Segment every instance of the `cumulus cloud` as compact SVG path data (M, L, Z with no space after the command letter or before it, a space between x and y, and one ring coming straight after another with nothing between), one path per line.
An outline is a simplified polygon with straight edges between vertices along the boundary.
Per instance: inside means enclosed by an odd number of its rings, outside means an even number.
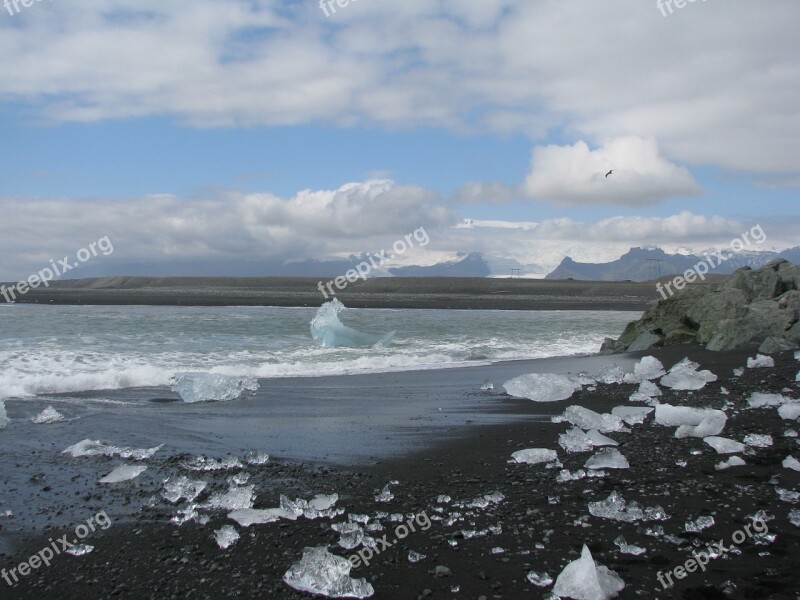
M586 204L614 204L639 206L653 204L672 196L683 196L699 194L700 189L687 169L673 164L661 156L655 140L631 136L612 140L603 147L593 150L583 141L570 146L549 145L534 148L531 169L522 187L529 196L561 204L579 205ZM611 169L614 173L606 177L606 173Z

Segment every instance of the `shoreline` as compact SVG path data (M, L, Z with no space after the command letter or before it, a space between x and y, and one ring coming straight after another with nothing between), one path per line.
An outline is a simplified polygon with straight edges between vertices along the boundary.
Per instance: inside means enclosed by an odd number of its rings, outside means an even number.
M526 580L527 571L547 571L554 579L586 542L597 561L616 571L627 584L619 598L662 598L680 593L715 599L725 586L735 586L732 597L792 598L800 580L800 559L791 550L800 540L797 527L788 522L787 512L796 505L780 501L773 488L799 489L800 474L781 467L780 461L798 447L793 438L782 437L790 422L781 422L774 409L746 410L746 399L752 391L779 392L788 386L795 397L797 364L790 352L778 356L774 369L747 369L741 378L730 377L733 368L742 366L753 351L711 353L696 347L674 347L624 356L628 359L654 354L668 367L687 355L721 377L697 393L665 390L661 402L718 408L727 401L733 404L723 436L740 440L745 433L770 433L775 447L756 449L745 466L719 472L713 466L723 459L699 439L675 440L674 428L636 424L631 434L609 434L632 464L629 470L609 471L608 477L555 484L556 469L507 463L512 452L529 446L557 449L564 466L574 472L590 454L565 454L555 440L568 427L551 423L546 415L559 414L572 403L605 412L617 405L633 405L626 398L637 386L629 384L599 384L593 393L585 388L566 401L542 404L505 397L497 380L492 410L533 417L522 421L460 425L447 437L428 430L435 443L427 448L377 460L373 465L347 466L280 460L248 468L258 493L255 508L276 507L279 494L307 498L316 493L337 493L346 512L374 515L378 512L448 516L460 511L462 519L447 527L441 520L386 550L369 566L362 566L350 574L373 583L376 598L443 597L539 597L545 594ZM242 598L309 598L281 583L282 574L301 556L303 547L329 543L332 552L343 557L351 553L335 546L339 536L328 528L332 521L300 519L238 529L243 538L228 550L219 549L211 536L219 526L236 523L215 512L206 526L191 522L178 527L167 522L176 510L163 501L85 540L96 549L83 557L62 556L48 568L29 576L14 589L17 598L78 598L119 595L146 598L186 596L215 599L233 594ZM705 574L696 573L679 582L678 590L662 591L655 574L683 564L697 544L728 538L758 509L776 515L768 524L776 539L763 545L742 544L740 554L714 560ZM604 500L615 488L629 501L662 506L672 518L658 523L630 524L588 516L587 502ZM1 557L4 565L15 564L40 547L46 535L67 533L70 528L58 527L19 539L15 553ZM459 509L437 502L438 494L449 494L454 502L467 500L499 490L506 499L484 509ZM105 472L113 463L105 458L69 459L86 475ZM128 502L159 491L133 483L110 492ZM716 526L699 533L685 533L683 523L703 515L715 515ZM648 548L643 557L621 554L612 541L622 533L628 543ZM101 506L94 483L86 488L84 518ZM644 530L657 525L684 541L679 544L645 535ZM386 504L376 502L374 495L391 480L395 499ZM499 524L502 532L466 538L460 531L481 531ZM441 393L424 378L417 382L432 398ZM427 556L417 564L408 562L409 549ZM432 372L445 387L456 385L439 371ZM186 455L167 457L166 463L176 468ZM458 368L460 384L472 381Z

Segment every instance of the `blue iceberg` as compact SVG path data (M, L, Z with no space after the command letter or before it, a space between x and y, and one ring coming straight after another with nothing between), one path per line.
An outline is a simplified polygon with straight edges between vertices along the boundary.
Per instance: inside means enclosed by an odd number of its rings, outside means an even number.
M313 338L324 347L362 347L385 346L391 344L395 331L382 335L376 335L360 332L345 325L340 321L338 315L347 308L337 299L335 298L321 306L310 324L311 333Z

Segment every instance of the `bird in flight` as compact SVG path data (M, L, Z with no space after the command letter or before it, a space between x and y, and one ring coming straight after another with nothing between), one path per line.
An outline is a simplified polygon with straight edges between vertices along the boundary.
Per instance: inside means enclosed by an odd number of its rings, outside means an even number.
M610 170L606 173L605 178L608 178L614 171L612 170L614 169Z

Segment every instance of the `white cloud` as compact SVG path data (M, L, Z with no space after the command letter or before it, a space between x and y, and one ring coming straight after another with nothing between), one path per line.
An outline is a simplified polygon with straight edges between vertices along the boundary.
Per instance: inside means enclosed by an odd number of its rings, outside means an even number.
M584 141L571 146L547 146L534 148L531 169L522 188L530 196L556 203L573 205L592 204L646 205L653 204L672 196L698 194L700 189L687 169L671 163L661 156L655 140L631 136L613 140L601 148L592 151ZM606 173L611 170L612 174L606 177Z

